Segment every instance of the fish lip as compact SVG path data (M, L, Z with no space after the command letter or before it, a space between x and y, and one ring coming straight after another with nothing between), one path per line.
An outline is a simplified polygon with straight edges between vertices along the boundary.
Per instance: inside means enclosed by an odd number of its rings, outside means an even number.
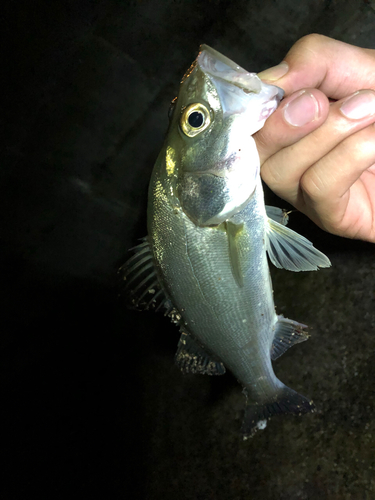
M217 51L208 45L204 44L200 46L200 51L197 60L198 65L203 72L211 77L220 79L238 87L247 92L259 94L262 89L262 83L258 76L254 73L249 72L227 57Z
M265 120L277 107L284 95L284 91L279 87L262 82L255 73L250 73L230 59L207 45L203 44L197 57L184 76L181 83L185 82L195 70L199 70L203 75L205 79L210 81L215 88L223 116L238 115L244 114L250 108L261 117L256 123L254 128L250 128L249 133L251 136L262 127ZM209 105L210 113L214 110Z
M208 53L216 59L230 67L232 69L236 71L241 70L247 73L247 71L241 67L236 63L221 53L217 51L208 45L206 44L201 44L200 46L198 58L199 60L199 55L204 51L208 52Z
M249 72L245 69L230 59L206 44L201 44L197 59L197 63L203 71L213 77L219 78L241 88L242 90L257 93L261 93L263 89L267 88L267 89L271 88L275 89L275 97L279 103L285 94L283 89L275 85L271 85L263 83L256 73ZM227 74L218 75L221 72L216 70L211 64L216 61L222 63L230 68L232 71ZM211 58L205 58L204 53L208 54Z
M284 98L285 92L283 89L275 85L271 85L277 90L277 92L274 97L277 103L279 104L282 99ZM267 85L265 84L263 83L263 85Z

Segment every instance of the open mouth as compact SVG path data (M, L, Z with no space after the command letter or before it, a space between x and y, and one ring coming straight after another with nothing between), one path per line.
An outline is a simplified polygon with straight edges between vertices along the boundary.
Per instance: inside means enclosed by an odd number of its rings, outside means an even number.
M228 58L206 45L202 45L197 61L201 69L213 82L218 93L224 114L244 113L251 103L255 101L262 105L266 104L274 110L284 95L284 90L275 86L262 83L256 74L247 71Z

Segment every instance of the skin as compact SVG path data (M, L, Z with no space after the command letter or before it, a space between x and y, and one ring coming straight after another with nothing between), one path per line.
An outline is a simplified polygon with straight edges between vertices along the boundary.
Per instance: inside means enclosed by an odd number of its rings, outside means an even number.
M262 99L252 99L247 110L239 114L232 80L214 85L198 59L198 63L194 65L182 82L165 143L154 168L149 187L148 222L148 239L160 284L178 312L180 327L191 343L196 342L195 355L184 352L181 358L195 360L204 347L211 364L218 360L230 370L244 387L247 401L243 432L247 438L270 416L281 413L303 414L314 409L309 400L285 386L274 374L271 358L292 344L292 334L296 342L306 339L303 325L276 316L266 250L268 221L265 210L263 191L259 174L257 149L246 143L248 137L263 121L264 112L275 108L277 91L274 87L266 100L264 91ZM224 177L228 193L236 202L244 175L247 188L252 178L254 183L246 196L244 206L238 206L233 214L222 216L220 189L216 190L216 178L220 180ZM198 103L210 107L206 116L216 116L209 127L192 136L183 110ZM316 253L310 247L308 269L316 269ZM212 172L219 173L207 189L206 176ZM222 219L212 227L210 222L214 216ZM250 174L241 168L250 165ZM305 264L300 264L296 269L303 270ZM213 54L222 62L223 56ZM228 170L228 158L233 159Z
M375 50L359 48L319 35L313 34L300 39L289 51L281 66L258 74L267 83L272 83L284 89L286 97L261 130L254 135L260 156L262 178L274 192L304 213L323 229L337 235L375 242L375 92L371 89L375 89ZM356 118L350 118L343 113L343 105L350 106L349 98L360 89L370 89L362 92L355 98L365 100L361 108L356 107ZM299 123L289 124L287 118L294 100L294 113Z

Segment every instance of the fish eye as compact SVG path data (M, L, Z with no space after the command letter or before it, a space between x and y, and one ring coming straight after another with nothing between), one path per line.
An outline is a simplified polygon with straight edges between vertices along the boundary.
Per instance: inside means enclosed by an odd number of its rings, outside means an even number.
M211 122L211 118L210 113L206 106L201 103L195 103L189 105L184 109L180 120L180 124L181 128L185 135L189 137L193 137L199 134L209 126Z
M204 116L202 112L198 111L194 111L189 115L188 120L189 125L194 128L197 128L201 127L204 121Z

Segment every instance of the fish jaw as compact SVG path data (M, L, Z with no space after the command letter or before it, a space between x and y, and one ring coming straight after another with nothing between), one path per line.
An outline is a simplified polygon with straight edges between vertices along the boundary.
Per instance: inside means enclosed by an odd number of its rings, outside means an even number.
M202 45L197 61L198 65L201 69L211 80L215 86L220 100L224 115L242 114L246 116L243 124L247 124L247 132L252 135L263 127L265 120L274 112L284 95L284 91L280 88L276 86L263 83L255 73L248 72L232 61L210 47L206 45Z
M197 59L197 63L204 72L212 77L216 77L237 86L241 89L256 93L260 93L262 84L261 80L253 73L247 71L225 56L207 45L201 45L199 54Z
M276 108L283 94L282 90L275 86L264 84L255 73L248 72L235 63L208 46L203 45L195 63L184 77L177 102L181 114L175 117L174 125L180 132L178 138L181 150L177 186L177 196L186 215L198 226L211 226L220 224L242 210L253 194L260 174L260 166L259 155L252 135L261 128L268 117ZM199 130L195 131L187 124L188 117L199 108L204 109L204 123ZM180 124L176 123L179 116Z
M253 138L248 133L253 129L251 112L241 103L233 103L229 94L232 87L269 105L260 109L255 127L259 127L281 98L281 89L263 84L254 74L248 73L230 60L204 45L201 52L208 51L211 66L202 58L194 63L184 78L171 118L167 139L155 165L149 186L148 233L124 267L123 279L133 287L130 291L133 307L164 309L167 316L180 327L182 333L176 360L183 372L221 375L228 368L243 386L247 402L242 430L244 439L251 437L257 430L264 429L269 418L280 413L302 414L315 410L312 402L288 388L277 379L271 363L293 345L307 339L304 325L276 315L266 252L276 266L295 271L310 270L329 266L329 260L314 248L309 241L285 227L287 218L282 210L265 206L259 170L259 159ZM229 197L203 217L198 210L188 216L185 210L188 203L178 191L184 176L191 176L198 185L190 189L196 199L205 198L210 202L210 188L207 194L199 192L199 182L211 176L215 181L220 180L230 187L225 192ZM210 122L190 136L184 137L180 121L187 113L189 105L205 105ZM250 195L241 207L237 199L241 178ZM248 106L256 114L257 102ZM248 146L248 154L243 153ZM219 224L224 217L225 223Z

